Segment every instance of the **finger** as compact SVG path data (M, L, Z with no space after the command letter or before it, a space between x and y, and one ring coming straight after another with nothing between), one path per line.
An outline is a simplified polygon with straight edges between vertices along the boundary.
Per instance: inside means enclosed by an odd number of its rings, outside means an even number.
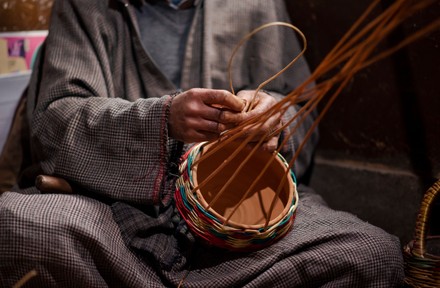
M280 113L277 113L273 115L268 119L267 119L261 128L264 131L266 131L268 136L271 137L275 135L275 134L279 134L280 131L278 131L282 126L281 116Z
M240 123L244 119L245 115L244 113L230 111L223 108L216 108L209 106L205 106L203 109L203 118L207 120L215 121L229 126L236 126L232 124ZM202 109L199 110L202 111Z
M267 120L264 124L258 123L252 124L245 127L243 129L240 133L241 137L239 138L246 138L251 135L253 136L248 140L252 142L257 142L261 139L267 141L273 137L279 137L280 132L281 134L282 123L278 117L274 117Z
M203 108L203 112L202 116L204 119L222 123L226 121L223 118L223 110L220 108L215 108L210 106L206 106Z
M277 115L277 117L273 117L270 119L271 123L272 124L269 124L271 128L269 130L268 137L279 136L280 132L281 133L283 126L283 122L280 115Z
M254 107L259 104L260 98L260 93L256 94L255 95L255 90L241 90L243 91L239 91L237 94L238 97L244 99L246 102L246 106L244 110L244 111L248 111L252 110L251 107L253 108Z
M202 94L204 95L203 102L206 104L213 106L217 106L227 108L231 110L239 112L243 110L245 106L246 103L242 100L229 92L225 90L210 90L209 93Z
M261 121L250 124L246 126L246 130L248 130L248 134L255 134L255 137L260 138L262 137L267 138L276 132L277 129L281 127L279 124L280 122L278 118L279 117L271 117L267 119L263 118L264 117L260 115L258 119L256 120L261 120Z
M201 121L200 126L198 130L201 131L205 132L214 133L218 135L227 130L228 128L227 126L221 123L214 121L208 121L204 120L206 121Z
M262 145L263 150L267 151L272 152L276 150L278 145L278 137L272 137L266 142Z

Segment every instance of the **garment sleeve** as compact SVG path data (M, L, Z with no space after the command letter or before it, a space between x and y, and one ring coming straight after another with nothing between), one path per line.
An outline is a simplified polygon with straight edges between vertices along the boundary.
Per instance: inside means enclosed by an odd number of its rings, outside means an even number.
M126 100L126 95L116 95L112 76L111 47L113 39L106 15L100 12L107 1L62 0L54 2L53 13L41 73L37 95L38 99L31 121L31 133L33 150L41 164L41 168L45 174L54 175L64 178L80 190L114 199L146 204L160 202L172 185L167 181L168 165L171 144L168 138L167 119L172 99L170 96L132 101Z

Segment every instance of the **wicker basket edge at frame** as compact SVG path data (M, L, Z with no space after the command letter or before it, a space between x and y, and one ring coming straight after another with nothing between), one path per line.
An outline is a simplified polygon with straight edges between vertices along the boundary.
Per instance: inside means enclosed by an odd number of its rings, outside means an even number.
M431 244L440 247L440 236L427 236L430 213L434 202L438 195L440 190L440 178L428 189L423 198L420 207L415 227L414 239L407 244L403 250L405 274L405 284L411 287L440 287L440 255L429 253L428 244Z

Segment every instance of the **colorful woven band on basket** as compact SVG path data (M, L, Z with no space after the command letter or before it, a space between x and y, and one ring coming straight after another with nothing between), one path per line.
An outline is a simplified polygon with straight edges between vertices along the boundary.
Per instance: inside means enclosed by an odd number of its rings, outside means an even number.
M196 192L192 192L194 187L194 183L192 173L192 165L195 158L200 152L203 146L207 142L202 142L192 147L183 157L180 167L180 171L181 175L176 183L175 201L180 214L187 224L190 230L205 242L211 245L231 250L246 251L254 251L270 245L285 236L292 228L296 213L296 209L298 205L298 196L296 186L296 178L291 170L289 174L288 181L292 181L294 188L293 200L289 207L288 212L275 223L270 223L266 228L262 227L257 229L244 229L228 223L226 225L212 213L208 211L201 205ZM288 165L285 159L279 154L278 156L288 170Z

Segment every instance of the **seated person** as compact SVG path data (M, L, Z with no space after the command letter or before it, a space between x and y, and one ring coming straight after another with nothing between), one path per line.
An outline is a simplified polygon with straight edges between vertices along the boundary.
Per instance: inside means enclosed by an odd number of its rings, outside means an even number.
M304 59L266 87L268 92L260 92L257 106L251 112L243 113L244 100L253 95L253 89L288 63L300 46L284 28L256 35L253 43L240 50L233 68L233 82L238 92L236 96L228 92L227 61L233 48L246 33L263 24L274 21L289 21L283 1L243 0L175 1L155 0L57 0L54 4L49 34L29 85L28 99L32 152L37 165L26 173L53 175L69 181L75 194L43 194L33 186L19 183L14 190L0 195L0 282L2 287L10 287L33 268L39 274L27 283L33 287L203 287L390 287L402 285L403 278L402 258L398 239L348 213L331 210L312 189L299 185L300 201L293 229L281 240L266 248L250 253L233 252L201 244L188 229L175 207L173 196L179 159L191 143L217 139L223 131L265 111L310 76ZM293 169L300 182L311 161L316 134L304 148ZM309 117L281 151L289 159L311 125L313 118ZM273 136L262 149L274 150L279 136ZM267 123L259 131L261 135L273 126L279 123ZM299 107L291 106L288 115L294 115ZM218 105L226 106L228 111L217 109ZM269 43L278 49L267 49Z

